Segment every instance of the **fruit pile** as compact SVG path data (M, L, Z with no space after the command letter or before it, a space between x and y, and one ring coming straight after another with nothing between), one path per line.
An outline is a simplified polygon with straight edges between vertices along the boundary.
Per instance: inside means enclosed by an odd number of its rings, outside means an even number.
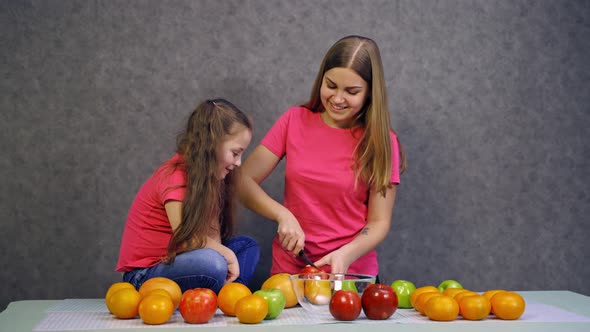
M132 284L125 282L118 282L111 285L107 291L105 298L107 309L116 317L122 319L130 319L139 316L145 324L155 325L162 324L168 321L180 303L182 295L181 289L176 282L166 278L157 277L147 280L137 291Z
M503 290L490 290L480 293L466 289L457 281L449 280L444 281L437 287L429 285L416 288L413 283L403 280L396 280L391 284L398 296L400 308L413 308L421 314L434 321L451 321L456 319L460 316L467 320L482 320L488 318L492 313L497 318L505 320L514 320L520 318L525 310L525 301L521 295L515 292Z
M278 317L284 308L289 308L299 304L287 273L280 273L270 277L262 284L261 289L253 292L246 286L236 282L225 284L217 294L206 288L196 288L182 292L177 283L168 278L158 277L147 280L137 291L132 284L125 282L116 282L110 286L105 296L106 307L118 319L132 319L138 316L145 324L154 325L166 323L177 308L186 323L195 324L207 323L219 308L227 316L236 317L240 323L253 324ZM492 314L499 319L510 320L518 319L525 312L525 301L519 293L502 290L488 290L481 294L464 288L461 284L453 280L444 281L437 287L429 285L416 288L412 282L397 279L391 285L379 284L369 285L360 296L354 289L340 289L329 296L329 311L336 320L351 321L358 318L362 309L368 319L381 320L390 318L397 308L412 308L434 321L452 321L460 316L467 320L480 320L488 318Z
M177 283L170 279L161 277L152 278L143 283L137 291L132 284L125 282L115 282L109 288L105 296L105 302L109 312L119 319L132 319L138 316L145 324L154 325L166 323L172 316L177 308L185 322L193 324L207 323L214 315L218 308L227 316L236 317L240 323L253 324L278 317L284 308L292 307L298 304L287 273L281 273L268 278L259 290L252 293L248 287L239 283L229 283L223 286L217 295L208 288L197 288L188 290L183 293Z

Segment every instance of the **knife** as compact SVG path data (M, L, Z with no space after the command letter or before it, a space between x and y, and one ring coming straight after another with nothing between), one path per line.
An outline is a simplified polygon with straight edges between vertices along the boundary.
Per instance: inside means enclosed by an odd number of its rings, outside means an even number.
M303 249L301 249L298 255L302 258L305 263L321 271L323 271L323 270L319 268L308 258Z

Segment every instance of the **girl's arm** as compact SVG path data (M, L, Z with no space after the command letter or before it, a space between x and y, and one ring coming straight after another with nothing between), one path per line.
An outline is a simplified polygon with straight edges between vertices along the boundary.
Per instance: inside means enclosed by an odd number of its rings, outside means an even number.
M217 240L207 235L205 247L213 249L220 253L227 261L228 265L228 274L226 278L226 283L234 281L238 277L240 272L237 258L234 252L230 249L223 245ZM179 201L169 201L165 203L165 208L172 230L175 231L179 226L182 219L182 207L183 203ZM186 244L185 251L199 249L195 247L191 246L191 242Z
M221 254L226 260L228 265L228 273L226 277L225 283L230 283L237 279L240 273L240 269L239 264L237 258L235 254L232 250L225 246L217 240L209 236L207 238L207 242L204 247L215 250Z
M331 265L331 273L346 273L350 265L359 258L380 244L386 237L390 228L392 215L396 194L396 185L386 190L386 195L384 198L380 193L372 191L370 192L368 209L367 224L360 232L354 240L347 244L323 257L314 263L319 266L326 265Z
M289 210L273 199L261 188L260 183L274 170L280 159L266 147L259 145L255 149L249 156L244 163L238 170L240 181L237 190L238 196L243 205L266 218L277 222L278 226L277 231L282 247L296 255L303 248L305 240L305 236L297 220Z

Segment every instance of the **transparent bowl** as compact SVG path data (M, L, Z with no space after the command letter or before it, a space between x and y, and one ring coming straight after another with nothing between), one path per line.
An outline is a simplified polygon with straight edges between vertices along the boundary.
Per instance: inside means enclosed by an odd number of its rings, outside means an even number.
M289 276L295 293L300 305L308 312L312 314L321 316L332 317L329 310L329 305L332 294L336 291L342 289L355 290L361 297L364 290L371 284L375 284L375 277L370 275L356 274L342 274L320 273L307 273L303 274L296 274Z

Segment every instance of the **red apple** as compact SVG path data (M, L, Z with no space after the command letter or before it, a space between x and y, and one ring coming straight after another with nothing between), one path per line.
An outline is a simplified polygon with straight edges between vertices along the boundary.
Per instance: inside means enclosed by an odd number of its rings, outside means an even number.
M345 321L352 321L356 319L360 314L362 307L361 303L361 299L358 294L354 291L348 290L339 290L334 293L330 301L329 308L331 315L338 320Z
M382 320L387 319L392 316L396 309L397 309L398 303L397 295L391 286L384 284L370 284L364 291L361 298L363 311L368 318L374 320Z
M179 310L185 322L198 324L202 323L206 323L214 316L217 309L217 296L211 289L205 288L196 288L194 289L186 290L183 294L180 301Z

